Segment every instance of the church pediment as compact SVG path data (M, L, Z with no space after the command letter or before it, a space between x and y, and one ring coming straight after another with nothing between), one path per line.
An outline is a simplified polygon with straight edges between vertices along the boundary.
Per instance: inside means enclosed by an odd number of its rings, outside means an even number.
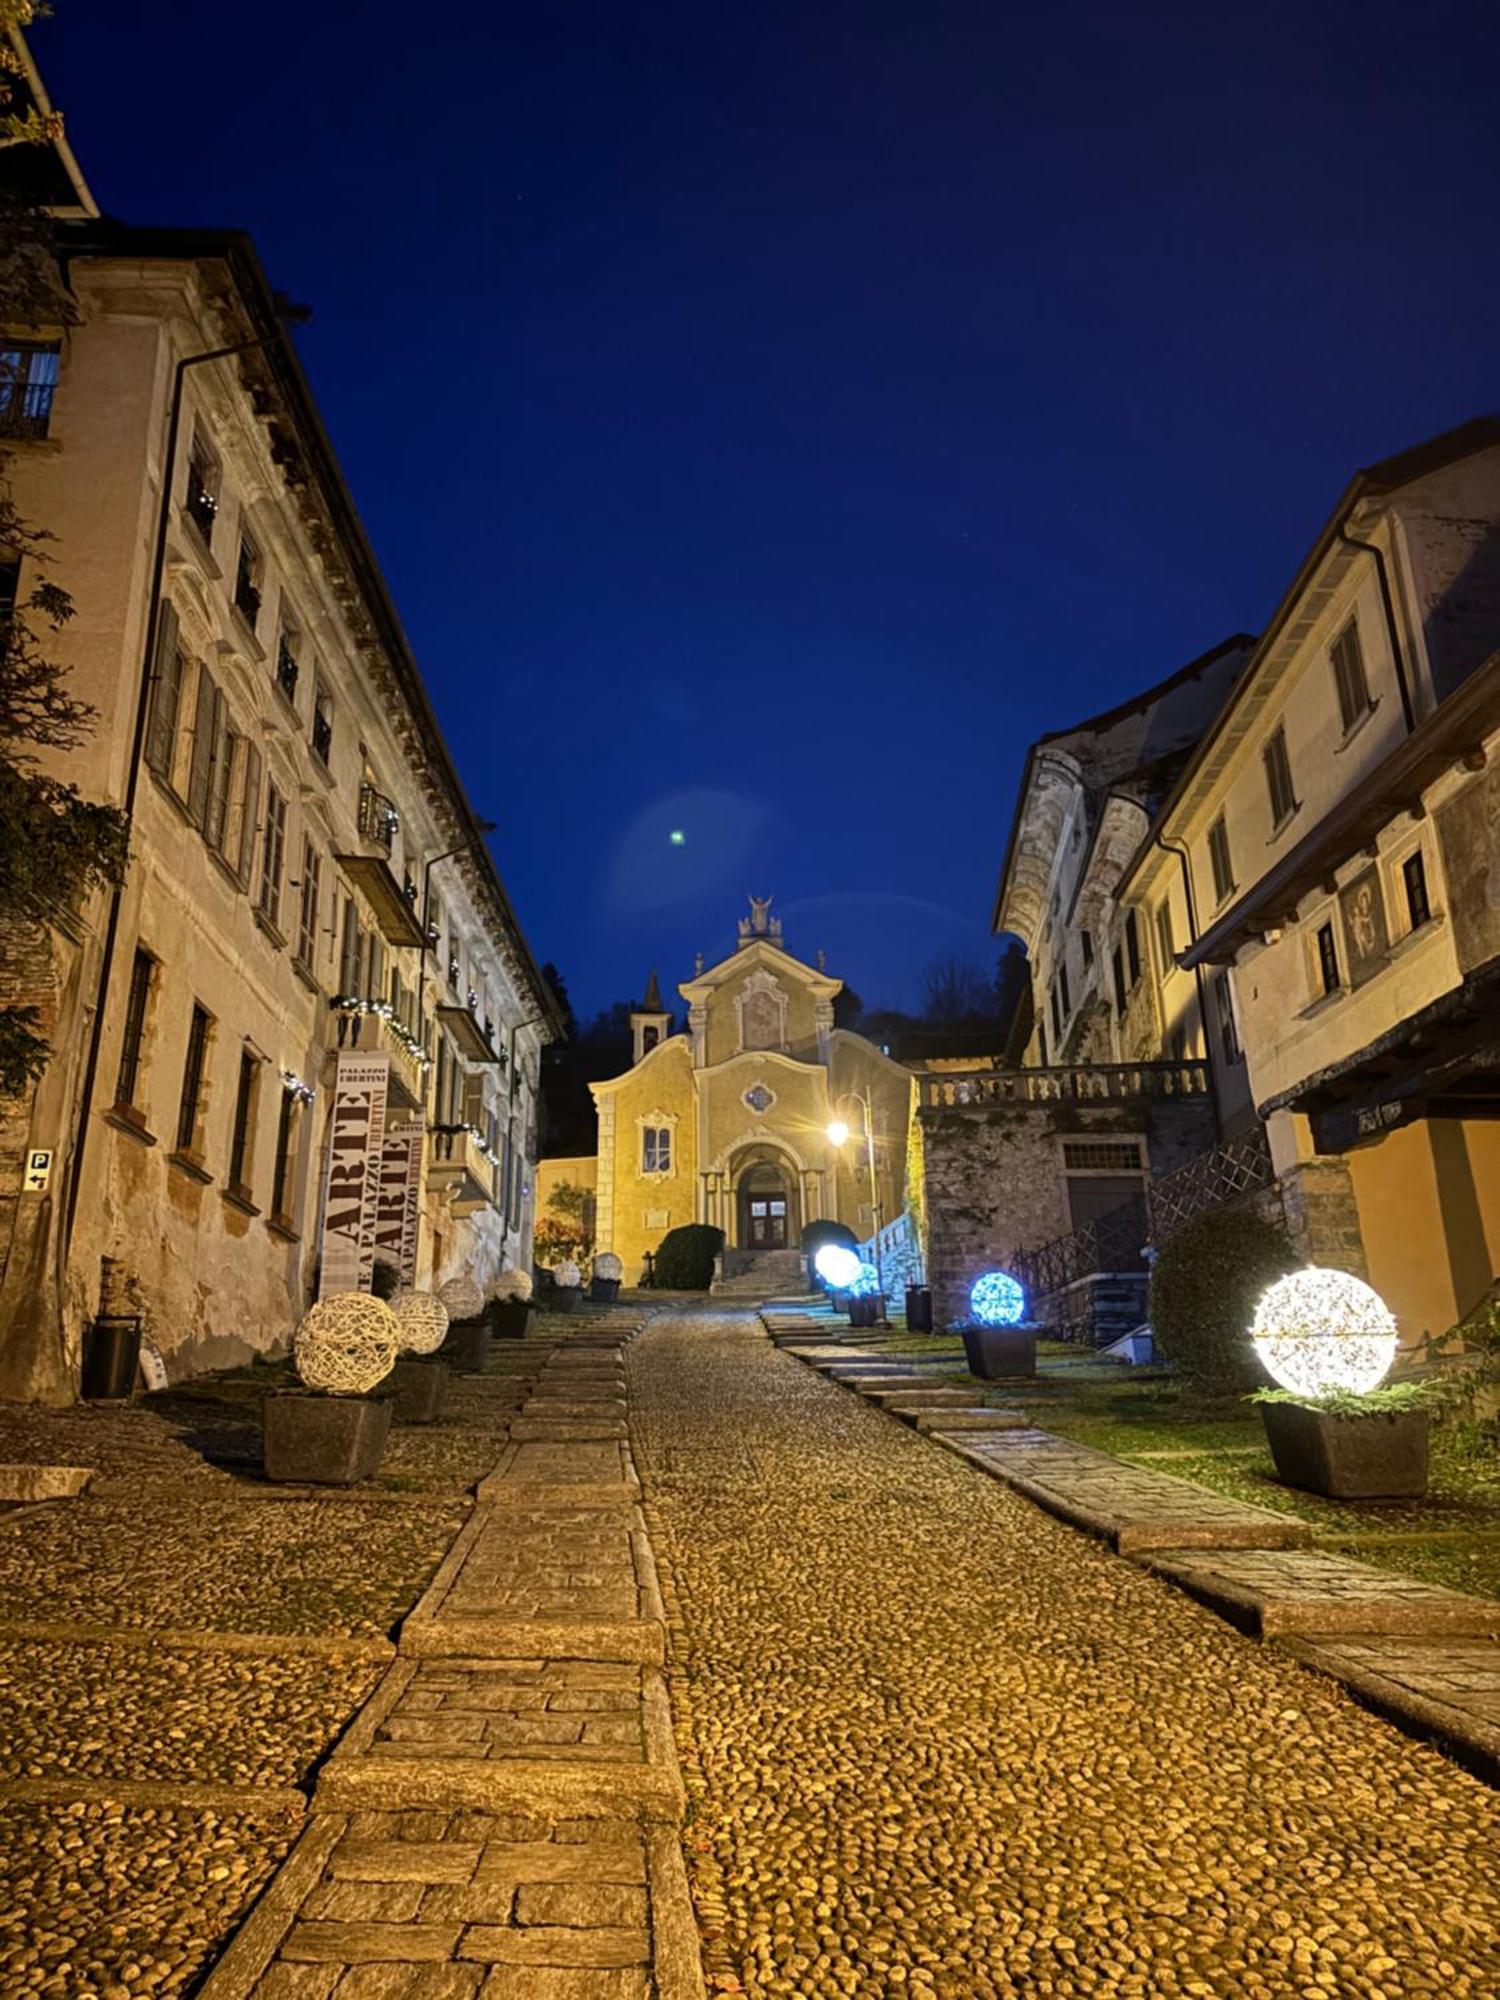
M830 1001L843 989L843 982L792 956L784 947L761 938L753 938L713 966L679 985L678 992L690 1005L706 1003L719 990L752 971L767 971L772 978L800 986L818 998Z

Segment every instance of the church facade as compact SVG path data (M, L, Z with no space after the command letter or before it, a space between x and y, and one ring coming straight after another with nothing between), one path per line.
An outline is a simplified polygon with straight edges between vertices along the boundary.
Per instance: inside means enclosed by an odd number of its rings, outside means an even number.
M906 1204L907 1137L912 1113L912 1074L859 1035L834 1026L834 1004L844 982L788 952L768 900L752 899L734 951L677 987L687 1009L687 1032L676 1032L653 973L645 999L632 1016L633 1061L624 1074L591 1086L598 1110L595 1244L623 1257L627 1284L639 1283L647 1257L671 1229L694 1222L716 1225L725 1235L726 1264L756 1254L798 1249L803 1226L819 1218L843 1222L861 1239L900 1215ZM874 1189L871 1185L867 1129L874 1137Z

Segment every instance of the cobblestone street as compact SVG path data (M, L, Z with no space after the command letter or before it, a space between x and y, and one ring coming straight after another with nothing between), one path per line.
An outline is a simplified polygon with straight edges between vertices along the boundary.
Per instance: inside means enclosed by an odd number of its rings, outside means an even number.
M1493 1793L1273 1649L1242 1638L1213 1615L770 1346L750 1313L658 1318L627 1355L633 1438L670 1626L669 1689L690 1804L685 1843L710 1985L760 1995L950 1996L1193 1995L1209 2000L1403 2000L1417 1995L1476 2000L1500 1990L1500 1903L1493 1872L1500 1817Z

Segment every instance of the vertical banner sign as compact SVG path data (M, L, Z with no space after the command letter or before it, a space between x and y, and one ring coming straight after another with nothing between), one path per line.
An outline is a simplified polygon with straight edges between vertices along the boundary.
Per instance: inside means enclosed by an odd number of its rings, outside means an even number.
M420 1115L393 1120L386 1129L382 1153L380 1188L375 1235L376 1252L396 1265L404 1287L415 1282L423 1127Z
M327 1186L321 1258L320 1299L340 1292L369 1291L373 1273L376 1216L382 1164L389 1057L345 1053L338 1056L330 1125Z

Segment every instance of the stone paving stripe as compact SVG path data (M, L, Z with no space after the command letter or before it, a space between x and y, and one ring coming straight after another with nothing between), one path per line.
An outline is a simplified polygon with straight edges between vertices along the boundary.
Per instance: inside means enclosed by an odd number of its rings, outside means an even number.
M972 1392L959 1388L901 1386L892 1388L883 1382L863 1390L866 1399L887 1410L895 1409L898 1413L913 1412L919 1409L963 1408L972 1406Z
M1354 1634L1475 1635L1500 1634L1500 1601L1475 1598L1320 1549L1220 1549L1211 1551L1156 1551L1143 1556L1145 1565L1252 1636Z
M518 1887L529 1885L601 1884L643 1887L647 1881L647 1858L639 1843L587 1840L576 1842L487 1842L474 1877L475 1884L503 1881Z
M381 1883L466 1883L472 1878L484 1849L483 1843L445 1840L431 1842L354 1840L346 1836L336 1847L329 1861L328 1872L336 1880Z
M277 1874L273 1878L198 1991L196 2000L247 2000L277 1952L303 1901L315 1889L331 1852L346 1828L344 1816L331 1813L313 1817Z
M164 1806L240 1812L250 1808L305 1814L308 1804L306 1795L295 1786L257 1783L243 1785L185 1780L129 1780L81 1777L77 1779L0 1778L0 1801L67 1804L79 1801L107 1800L127 1806L159 1807Z
M623 1439L628 1435L625 1423L617 1416L607 1415L601 1418L544 1416L515 1418L510 1428L511 1441L517 1443L560 1443Z
M1500 1641L1365 1635L1342 1638L1286 1639L1283 1646L1307 1667L1339 1681L1359 1700L1412 1735L1435 1742L1484 1782L1500 1786Z
M289 1962L330 1962L348 1966L374 1962L404 1963L441 1962L451 1958L462 1934L460 1925L363 1922L336 1923L316 1920L296 1923L281 1944L281 1956Z
M180 1650L255 1655L297 1654L334 1657L358 1661L385 1662L395 1658L397 1648L387 1639L284 1633L217 1632L194 1629L101 1626L67 1622L18 1621L0 1624L0 1642L53 1642L111 1646L126 1649Z
M503 1928L472 1926L464 1932L459 1949L461 1957L491 1963L517 1966L559 1968L618 1968L649 1964L650 1942L645 1929Z
M1279 1549L1304 1547L1311 1541L1311 1528L1300 1519L1234 1501L1174 1476L1128 1465L1086 1447L1074 1446L1038 1430L1021 1429L987 1435L933 1433L934 1442L962 1457L1057 1518L1103 1540L1119 1554L1212 1549Z
M911 1412L903 1408L892 1413L911 1423L922 1435L945 1435L955 1433L1011 1432L1029 1426L1029 1419L1019 1411L1001 1409L993 1406L969 1405L938 1410L920 1409Z

